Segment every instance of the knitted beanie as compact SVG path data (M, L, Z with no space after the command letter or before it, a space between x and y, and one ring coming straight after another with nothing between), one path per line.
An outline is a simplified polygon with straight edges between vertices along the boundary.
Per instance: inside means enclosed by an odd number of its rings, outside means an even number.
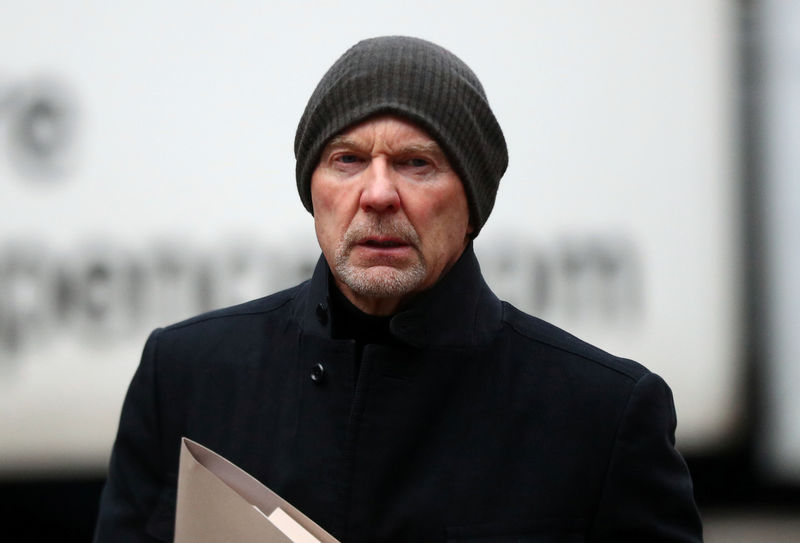
M297 187L304 206L313 214L311 195L311 178L327 142L348 128L370 117L382 114L394 114L410 120L425 130L441 147L463 184L469 205L473 236L477 236L492 210L500 180L506 169L508 161L506 143L501 129L491 110L480 81L466 64L449 51L435 44L417 38L392 36L368 39L357 43L341 56L326 73L311 96L297 128L294 145Z

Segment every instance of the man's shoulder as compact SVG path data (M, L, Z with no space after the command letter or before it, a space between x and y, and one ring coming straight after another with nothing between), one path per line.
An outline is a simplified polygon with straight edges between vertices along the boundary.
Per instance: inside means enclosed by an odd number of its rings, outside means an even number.
M528 344L529 352L535 352L545 358L586 370L592 370L615 373L634 382L650 372L644 365L629 359L613 355L549 322L521 311L508 302L503 302L503 322L508 329L512 330L518 341ZM531 362L541 361L540 356Z
M211 310L164 327L160 330L160 334L180 333L182 331L191 332L213 328L224 328L228 326L239 326L244 320L259 320L265 318L275 317L282 318L286 316L286 310L302 291L309 281L306 281L290 288L256 299L222 308Z

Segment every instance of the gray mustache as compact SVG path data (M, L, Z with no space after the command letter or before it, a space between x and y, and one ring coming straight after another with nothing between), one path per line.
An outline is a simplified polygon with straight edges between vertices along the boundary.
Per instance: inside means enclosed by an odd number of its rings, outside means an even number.
M396 221L379 220L375 221L364 222L357 224L352 224L345 233L344 240L347 245L352 245L357 243L364 238L385 236L399 238L409 245L418 246L419 242L419 237L411 224L406 222Z

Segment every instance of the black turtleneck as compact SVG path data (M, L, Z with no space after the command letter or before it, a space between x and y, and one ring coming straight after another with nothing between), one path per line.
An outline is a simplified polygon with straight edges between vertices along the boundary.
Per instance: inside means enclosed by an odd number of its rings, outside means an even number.
M362 311L349 301L330 279L330 290L332 338L337 339L351 339L356 341L355 370L356 377L360 366L361 357L364 346L368 344L377 344L388 345L395 341L390 332L389 326L392 315L384 316L371 315Z

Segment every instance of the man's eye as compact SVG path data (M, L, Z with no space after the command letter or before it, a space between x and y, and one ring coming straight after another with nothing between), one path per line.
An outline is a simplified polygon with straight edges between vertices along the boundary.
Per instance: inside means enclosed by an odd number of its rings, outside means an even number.
M416 168L426 167L429 163L426 159L418 158L413 158L408 161L409 165Z
M338 157L338 161L343 163L350 164L355 163L358 161L358 157L355 155L349 154L345 154L347 155L341 155Z

